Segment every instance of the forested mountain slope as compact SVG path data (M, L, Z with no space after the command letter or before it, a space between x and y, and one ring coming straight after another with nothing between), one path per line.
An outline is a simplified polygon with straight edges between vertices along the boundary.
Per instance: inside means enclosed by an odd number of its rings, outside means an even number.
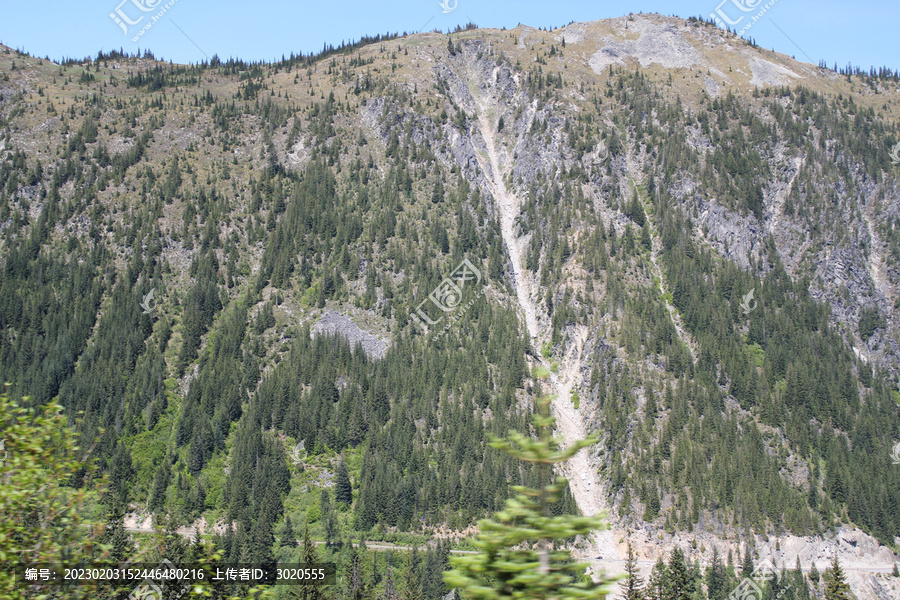
M270 64L218 60L188 67L114 53L60 65L3 48L0 69L0 375L35 406L57 398L84 436L100 439L94 451L122 506L189 524L200 518L234 526L222 541L234 559L267 559L286 516L327 540L416 533L429 539L462 530L502 505L513 484L535 484L537 474L487 447L488 434L527 429L534 397L552 392L563 434L599 432L603 441L576 461L563 510L609 509L614 530L593 542L608 559L622 559L622 539L633 539L648 562L675 545L701 540L692 557L706 562L713 543L733 551L774 540L850 531L872 550L862 559L890 567L900 535L900 468L890 454L900 430L900 187L890 151L899 141L900 80L896 72L817 68L757 47L701 21L636 15L548 31L525 27L380 37ZM342 313L388 347L382 355L312 331L326 310ZM801 544L790 559L817 561ZM432 577L427 592L443 591Z

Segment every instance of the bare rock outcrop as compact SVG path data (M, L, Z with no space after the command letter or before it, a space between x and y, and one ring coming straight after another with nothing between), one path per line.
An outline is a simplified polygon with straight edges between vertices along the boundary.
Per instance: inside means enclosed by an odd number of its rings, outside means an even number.
M359 344L369 358L378 359L383 358L389 346L388 342L362 329L347 316L334 311L327 311L312 328L311 336L326 335L338 336L347 340L354 350Z

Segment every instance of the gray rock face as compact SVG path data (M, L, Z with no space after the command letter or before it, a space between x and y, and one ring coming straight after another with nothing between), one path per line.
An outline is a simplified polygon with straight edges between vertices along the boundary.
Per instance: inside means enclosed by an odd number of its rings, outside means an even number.
M697 204L699 213L698 224L707 231L707 239L718 249L721 254L744 269L749 269L751 265L751 259L759 259L764 246L767 233L754 217L742 216L718 204L700 200Z
M375 359L383 358L389 346L387 342L363 330L358 326L347 316L334 311L328 311L322 317L312 328L311 336L326 335L335 335L346 339L354 350L359 343L368 357Z
M503 118L505 125L497 134L503 141L498 150L502 167L512 165L512 177L518 189L526 189L541 176L550 177L573 166L574 159L567 147L565 128L573 105L556 102L542 104L529 97L520 74L498 53L492 56L491 44L478 40L466 40L454 56L446 55L438 57L432 70L435 77L443 86L439 93L448 103L448 119L441 123L418 114L391 95L370 100L361 109L361 122L385 145L393 133L398 133L401 140L419 145L427 144L442 165L459 170L460 174L480 191L490 215L496 218L496 207L476 155L486 155L487 149L475 121L479 112L486 112L493 118ZM546 122L546 130L540 135L531 132L533 121ZM465 113L466 119L462 127L455 120L458 109Z
M635 57L645 68L655 63L667 68L688 68L705 62L704 58L684 36L675 23L655 23L650 20L636 19L629 24L630 34L638 33L637 39L627 39L619 42L607 37L603 39L604 46L590 57L589 63L594 72L599 74L611 65L625 65L624 57Z
M726 258L747 271L758 267L762 276L775 266L768 260L770 249L777 253L792 279L808 278L811 297L830 305L834 324L839 326L846 341L865 361L887 368L895 380L900 380L900 323L896 320L900 297L900 269L896 260L894 222L900 219L900 189L894 184L877 181L859 163L838 150L831 160L844 166L844 172L809 176L815 162L804 152L783 144L760 150L767 174L761 182L763 194L763 218L729 207L727 199L702 194L691 176L670 185L669 192L688 210L699 237ZM596 148L578 152L568 144L566 130L577 118L577 108L566 96L531 94L521 72L513 67L501 51L485 40L458 41L452 54L441 49L430 55L431 69L446 118L433 119L416 112L394 94L369 100L361 109L362 122L368 133L385 145L394 134L404 143L428 146L442 166L453 169L479 192L489 218L499 219L498 210L479 162L488 154L479 119L487 121L497 141L497 158L502 171L509 173L507 187L528 203L560 173L575 169L586 171L602 206L611 180L640 179L648 154L641 141L620 136L622 148L613 156L598 137ZM640 39L605 43L591 58L606 54L636 57L643 64L702 66L709 70L703 81L708 94L721 93L729 77L684 44L687 32L670 24L655 24L640 16L628 22L628 35L637 34ZM755 83L793 80L796 74L765 60L749 64ZM874 308L885 317L887 324L864 341L857 336L861 311ZM698 124L687 129L687 144L700 155L709 155L716 145ZM540 43L547 34L523 27L517 34L521 44ZM597 133L616 129L614 122L596 122ZM515 235L527 234L517 221ZM717 33L710 43L723 42ZM625 219L612 211L608 218ZM784 209L790 195L792 209Z

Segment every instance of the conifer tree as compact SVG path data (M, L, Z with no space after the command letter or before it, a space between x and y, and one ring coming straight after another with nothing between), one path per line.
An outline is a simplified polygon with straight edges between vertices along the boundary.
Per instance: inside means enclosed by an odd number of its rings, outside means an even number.
M296 546L295 535L290 517L286 515L282 526L279 532L280 544L283 547L287 547L292 548Z
M667 568L667 575L665 587L665 600L690 600L693 589L692 581L685 560L684 554L681 548L677 547L672 551Z
M407 562L404 574L405 588L402 595L402 600L422 600L423 598L419 574L419 567L418 552L415 547L407 557Z
M851 600L852 596L844 574L838 560L837 554L835 554L832 563L831 568L826 572L825 600Z
M644 600L643 582L638 573L635 555L633 548L630 541L627 546L627 556L625 570L626 574L626 578L624 582L624 590L625 588L624 600Z
M707 592L709 600L721 600L725 598L727 590L725 586L726 574L719 552L718 547L714 546L712 558L709 566L706 571L706 580Z
M301 560L304 565L314 565L318 564L318 559L315 547L309 536L309 527L305 524L303 534L303 540L301 554ZM322 600L324 597L324 587L315 585L306 585L297 587L300 593L300 597L304 600Z
M815 563L813 563L808 576L810 580L817 589L819 582L820 578L820 575L816 567Z
M342 457L338 465L336 475L336 481L335 500L338 504L343 503L349 506L352 502L352 488L347 467Z
M492 600L519 598L539 599L584 600L607 597L612 579L603 575L597 583L583 578L587 564L571 562L569 551L557 549L556 544L575 535L586 535L607 526L604 516L550 515L551 506L560 500L567 483L565 478L560 477L539 489L513 485L516 496L507 500L504 509L479 522L480 532L472 544L480 550L477 555L450 558L453 569L443 575L448 586L462 589L466 598ZM593 438L577 441L567 448L561 449L549 433L555 420L548 415L550 398L540 398L533 420L538 440L512 430L505 439L492 438L490 445L519 459L537 465L547 479L553 464L566 461L583 448L597 441Z
M183 562L184 558L189 546L189 542L184 539L178 532L178 525L175 519L171 515L157 516L154 537L156 538L154 547L158 560L167 559L177 564Z
M368 586L362 571L362 562L360 553L348 543L350 555L350 571L347 584L348 586L347 593L344 597L350 600L364 600L370 598Z
M335 539L338 533L337 526L337 519L331 501L330 495L326 489L322 489L320 497L321 516L326 540L326 545L330 547L335 544Z
M792 574L793 582L793 586L795 589L795 597L799 600L809 600L810 595L809 584L802 570L799 555L796 560L796 564Z
M667 568L662 557L659 557L652 570L651 573L647 591L647 598L650 600L665 600L667 576Z
M113 563L123 563L133 558L134 550L134 544L129 533L124 528L124 519L125 507L116 497L109 500L107 512L107 519L100 542L109 546L108 553L104 558Z
M381 596L381 600L401 600L401 598L397 592L393 579L391 564L388 564L383 591Z
M749 548L745 544L743 555L741 573L744 578L751 577L754 571L754 567L753 562Z

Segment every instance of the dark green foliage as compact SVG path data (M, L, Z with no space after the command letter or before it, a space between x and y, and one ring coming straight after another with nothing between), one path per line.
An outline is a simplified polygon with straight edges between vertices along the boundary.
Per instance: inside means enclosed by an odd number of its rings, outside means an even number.
M15 346L7 335L0 344L0 376L13 384L12 393L20 397L24 389L29 389L34 403L43 404L59 393L60 386L73 374L77 358L84 351L103 294L107 287L97 266L106 259L103 248L95 249L89 260L81 263L38 255L39 243L33 239L22 248L13 248L6 252L0 291L0 328L5 332L16 331Z
M342 503L349 505L352 503L352 488L351 483L346 465L342 458L339 462L336 475L335 502Z
M852 597L849 585L847 584L845 576L838 559L837 554L835 554L832 561L831 567L826 571L825 576L826 581L825 588L825 600L850 600Z
M281 497L289 490L289 476L284 449L270 433L261 431L250 419L243 419L237 427L232 457L232 469L226 481L224 492L229 518L243 525L248 530L252 528L264 537L270 536L272 527L282 511Z
M337 516L333 507L330 493L326 489L322 489L319 502L325 540L327 546L340 545L340 540L336 537L338 533L338 527Z
M623 600L644 600L645 596L645 592L642 580L638 573L637 564L633 548L630 543L628 543L625 569L626 577L622 585L624 589L624 593Z
M423 598L443 598L450 590L443 581L442 574L450 568L450 540L443 540L434 546L430 545L424 552L424 556L421 562L421 585Z
M284 522L281 527L278 534L280 546L285 547L292 548L297 545L296 536L289 516L285 516Z
M407 556L407 562L403 574L403 580L404 584L401 596L402 600L423 600L423 595L420 581L419 572L420 568L418 551L414 548Z
M179 375L183 373L188 364L195 358L201 339L211 325L216 314L222 307L217 286L217 274L219 266L214 254L210 254L201 257L193 262L190 271L196 282L189 291L184 303L183 332L183 342L179 356L177 369Z
M647 589L647 595L649 600L669 600L667 596L668 584L667 568L662 555L657 560L652 569Z
M741 576L745 578L752 577L754 569L754 564L750 553L750 549L745 545L744 547L741 570Z
M67 84L88 89L49 111L40 157L14 146L29 129L30 99L24 94L4 95L0 134L7 141L0 173L0 372L34 406L58 397L75 429L98 443L93 450L115 500L171 516L170 528L217 509L238 523L224 547L231 558L269 560L291 481L283 447L303 440L313 460L336 467L333 495L293 490L303 504L319 504L325 536L358 597L374 594L380 583L365 551L352 558L341 536L443 525L458 529L501 508L511 485L538 485L539 472L488 450L489 435L526 425L522 400L537 394L525 371L529 345L517 315L510 261L491 198L483 198L474 165L455 164L442 127L469 137L478 119L455 100L456 86L440 75L427 96L393 83L376 58L402 61L409 52L384 45L393 35L363 40L382 44L358 54L359 42L266 64L215 58L190 67L149 62L116 80L98 64L72 66ZM497 83L519 71L522 89L538 106L529 124L511 101L497 115L498 145L515 141L519 158L551 146L561 156L556 173L515 169L507 186L525 200L514 225L528 242L522 262L540 285L538 307L551 361L569 355L577 325L588 326L590 344L576 398L604 424L604 472L621 516L673 531L711 525L729 530L813 534L848 520L887 543L900 534L900 473L889 462L889 446L900 425L890 373L859 363L831 323L829 308L812 300L804 263L789 273L774 239L759 239L743 269L712 249L728 245L703 220L710 202L759 221L774 208L772 194L791 173L782 214L797 231L809 231L811 257L822 239L865 246L837 215L877 214L876 231L890 265L900 260L891 213L871 204L896 181L886 150L897 139L896 126L871 109L802 88L762 88L751 98L728 93L683 104L640 69L613 69L593 83L553 68L560 47L536 48L535 65L514 68L500 51L477 49L468 35L446 42L450 63L497 67ZM411 315L464 257L481 269L484 291L441 338L423 335ZM337 339L309 338L317 307L350 312L353 305L392 341L388 355L377 360ZM650 595L684 595L682 564L698 597L701 583L685 557L674 557L647 582ZM443 596L446 549L426 549L416 570L423 597ZM880 343L890 314L872 305L861 310L857 333L869 344ZM711 599L720 600L734 585L715 558L702 579ZM110 545L128 552L117 514L110 514ZM550 511L556 517L574 511L574 500L566 487ZM191 132L189 146L172 145L172 128ZM281 89L276 76L293 70L294 89ZM376 125L374 131L354 127L360 114ZM158 307L145 311L140 305L152 290ZM283 545L293 525L286 518L278 536ZM740 308L749 292L755 293L753 311ZM637 152L640 169L622 168ZM115 51L102 59L127 60Z
M304 531L300 561L305 564L318 564L322 561L317 554L315 546L309 536L308 526L304 526ZM299 591L299 598L302 600L323 600L324 596L324 592L322 586L303 586Z
M537 440L511 429L507 438L492 437L491 446L537 468L539 487L515 486L516 496L507 501L503 510L497 512L493 518L479 521L480 532L472 542L479 552L469 556L456 556L451 559L452 569L444 574L444 583L461 589L466 597L493 600L520 598L586 599L606 597L612 579L602 575L596 583L589 577L583 577L586 564L574 562L562 542L607 527L605 516L552 515L551 506L559 501L567 483L563 476L551 481L553 465L569 460L583 448L595 443L597 439L573 440L565 449L550 435L556 420L548 415L551 398L543 397L537 400L538 410L533 418Z
M171 475L168 457L167 460L157 467L150 492L150 496L147 502L148 508L152 511L163 509L166 501L166 492Z
M709 600L723 600L729 592L726 586L727 580L726 572L719 553L718 548L714 546L713 551L712 558L705 574L705 581L707 593Z
M871 337L875 330L886 326L886 320L877 307L871 307L862 310L859 321L859 332L860 336L863 340L867 340Z
M813 583L813 586L817 587L819 583L820 579L820 575L814 563L811 568L808 576L809 580Z
M666 571L666 582L664 586L664 596L666 600L690 600L693 593L693 582L686 563L683 551L678 546L671 552Z
M626 210L626 214L639 228L644 226L645 222L645 215L643 207L642 207L636 191L632 195L630 201Z
M112 497L108 498L109 506L107 513L107 520L102 533L101 543L109 546L108 561L119 564L129 561L134 555L135 545L130 534L125 530L124 525L125 506L116 499Z
M52 401L39 410L26 409L9 397L7 389L0 396L0 430L4 444L0 462L0 514L0 559L4 565L0 572L0 597L12 600L56 596L60 591L57 581L48 585L40 580L24 585L20 574L28 564L43 562L68 567L128 551L129 540L121 529L121 512L117 509L111 510L106 519L113 529L98 536L101 523L93 523L87 517L106 486L101 479L97 488L81 491L68 484L80 474L98 475L96 467L78 460L78 435L67 423L61 406ZM66 598L79 599L106 597L108 590L91 582L86 581L65 591Z

